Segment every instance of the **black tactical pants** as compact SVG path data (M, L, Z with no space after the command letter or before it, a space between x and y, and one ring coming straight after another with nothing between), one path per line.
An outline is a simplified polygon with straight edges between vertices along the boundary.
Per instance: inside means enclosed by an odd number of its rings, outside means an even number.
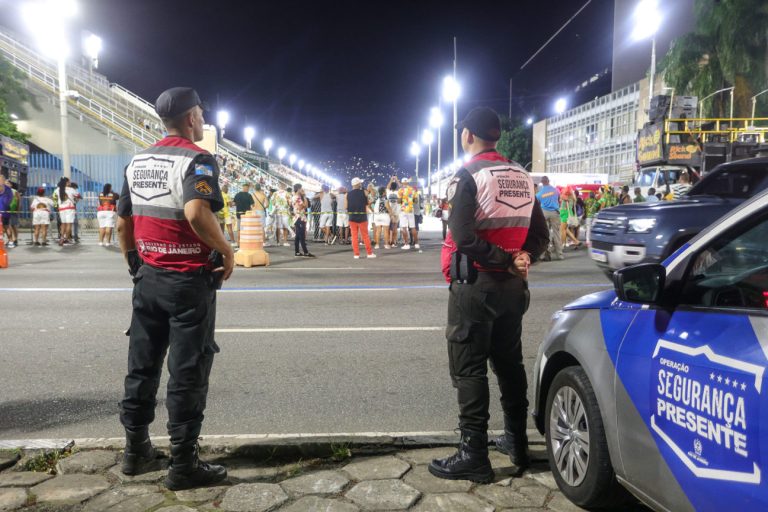
M155 418L156 396L164 360L167 352L169 377L166 402L169 418L167 427L172 443L193 442L199 436L206 404L209 377L214 356L219 350L214 340L216 301L216 291L212 274L189 273L161 270L145 264L137 272L133 294L133 313L130 328L130 342L128 358L128 373L125 379L125 394L121 406L121 422L126 428L137 429L148 426Z
M485 272L480 272L476 282L472 284L451 283L448 310L448 325L446 331L450 374L458 395L460 428L480 432L487 431L489 416L489 391L487 374L488 360L497 378L501 393L501 403L504 414L513 419L524 419L528 413L527 382L522 357L522 318L529 305L529 293L526 282L520 278L509 275L493 276Z

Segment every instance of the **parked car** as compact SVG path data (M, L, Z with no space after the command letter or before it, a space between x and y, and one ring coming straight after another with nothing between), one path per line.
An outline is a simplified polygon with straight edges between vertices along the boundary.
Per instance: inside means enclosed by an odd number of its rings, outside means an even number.
M715 220L768 187L768 158L752 158L721 165L716 168L691 189L682 200L648 203L636 203L618 206L601 211L595 217L590 236L590 256L609 277L614 270L637 263L662 261Z
M653 509L661 511L745 511L768 510L768 483L763 479L768 453L768 398L762 394L768 363L768 191L763 192L708 227L662 263L645 263L614 272L614 289L584 296L555 313L548 335L540 347L535 367L533 413L537 429L544 434L549 461L558 486L569 499L583 507L619 506L628 497L627 490ZM744 174L719 173L723 181L748 187L752 180L743 181Z

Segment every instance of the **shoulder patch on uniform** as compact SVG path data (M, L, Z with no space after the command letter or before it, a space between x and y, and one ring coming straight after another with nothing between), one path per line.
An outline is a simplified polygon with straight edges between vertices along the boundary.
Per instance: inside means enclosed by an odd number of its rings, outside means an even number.
M454 179L449 185L446 192L446 197L448 201L451 201L455 195L457 187L458 182Z
M213 176L213 169L212 165L208 164L199 163L195 164L194 173L196 175L209 176Z
M197 192L203 195L210 195L212 192L212 187L204 180L200 180L195 183L194 187Z

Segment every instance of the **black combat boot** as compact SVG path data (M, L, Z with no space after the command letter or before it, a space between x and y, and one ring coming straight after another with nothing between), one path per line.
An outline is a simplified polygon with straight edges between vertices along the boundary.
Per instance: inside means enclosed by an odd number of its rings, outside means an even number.
M512 419L509 415L504 415L505 434L495 440L496 449L500 452L509 456L511 461L518 469L521 473L530 466L530 459L528 451L528 441L526 429L526 419L524 415L522 419Z
M458 450L455 454L444 459L436 459L431 462L428 468L430 473L439 478L455 480L468 480L478 483L489 483L493 481L494 475L488 455L488 440L487 433L481 433L462 429L460 442Z
M199 447L196 441L191 443L171 444L171 453L172 459L165 482L166 487L170 490L181 490L212 485L223 481L227 476L226 467L206 463L200 460L198 456Z
M167 458L163 453L155 449L152 445L146 428L135 430L126 428L126 444L121 469L122 473L126 475L135 475L162 469L163 463L163 459Z

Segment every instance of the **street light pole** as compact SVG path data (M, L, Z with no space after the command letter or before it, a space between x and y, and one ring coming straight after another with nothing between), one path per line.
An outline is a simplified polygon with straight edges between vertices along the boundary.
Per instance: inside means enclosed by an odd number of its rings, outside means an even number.
M766 93L768 93L768 89L766 89L753 96L751 99L752 103L752 107L751 114L752 125L754 125L754 121L756 109L756 106L757 98L762 95Z
M71 179L71 171L70 156L68 144L68 115L67 94L66 63L66 57L61 54L58 58L59 99L60 103L60 126L61 130L62 160L63 176Z
M656 56L656 39L655 32L651 39L652 43L651 62L650 76L649 91L649 110L650 108L650 103L653 97L654 83L655 78Z
M454 161L458 156L458 128L456 128L458 121L457 109L458 91L456 92L453 103L453 114L454 132L453 155ZM453 79L454 87L458 88L457 83L457 39L454 35L454 50L453 73Z
M720 93L727 91L733 91L734 87L727 87L729 88L724 88L716 91L700 100L699 103L699 112L698 114L701 119L704 115L703 108L703 103L708 99ZM731 110L732 108L732 100L731 102Z

